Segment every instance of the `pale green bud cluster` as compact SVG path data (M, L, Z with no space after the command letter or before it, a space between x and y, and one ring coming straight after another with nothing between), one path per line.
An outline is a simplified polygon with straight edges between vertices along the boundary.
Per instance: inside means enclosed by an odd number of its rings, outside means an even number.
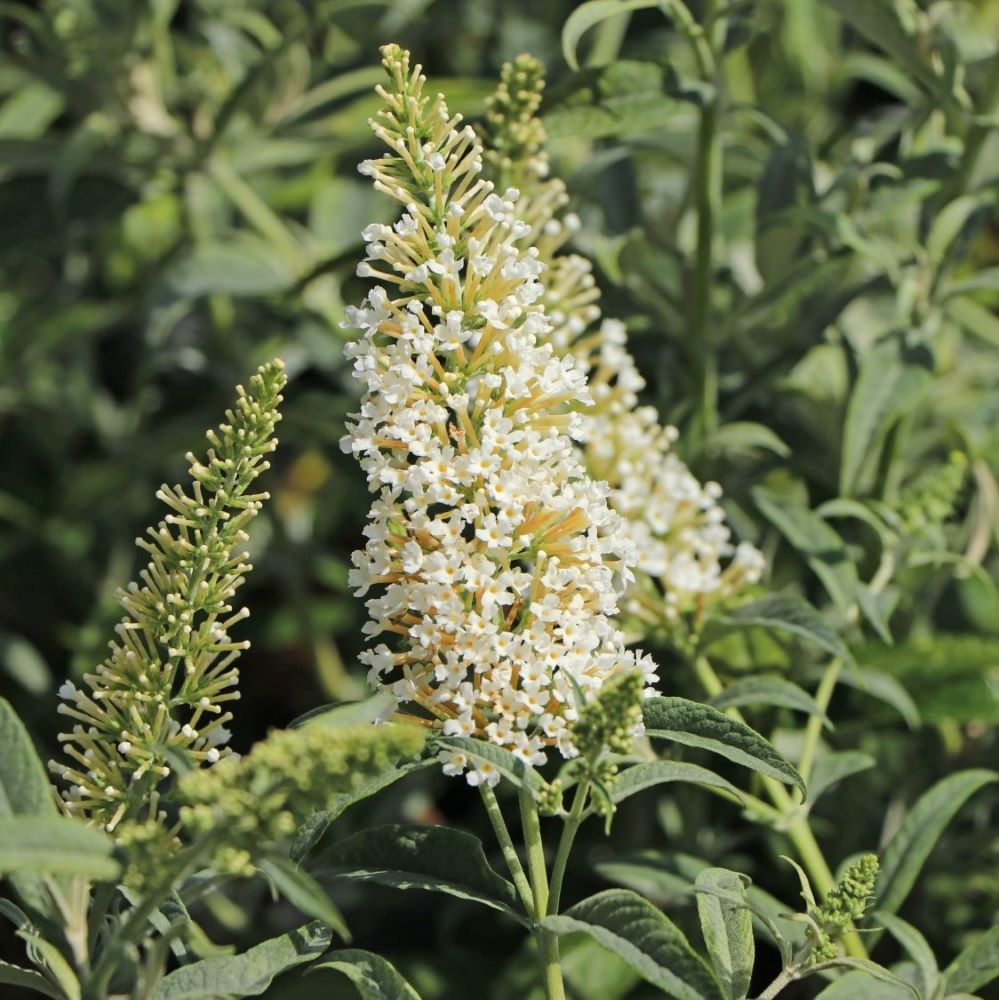
M219 838L212 854L212 864L217 870L239 875L253 874L253 859L261 850L287 840L312 814L332 806L338 797L356 789L372 777L420 754L426 741L423 728L410 724L362 725L336 729L317 722L303 728L273 732L241 760L229 759L213 769L190 772L179 781L179 796L183 803L179 819L186 835L196 838L215 832Z
M810 960L814 965L837 957L837 943L856 921L860 920L873 896L880 868L876 854L866 854L847 869L841 881L832 889L823 903L813 915L814 923L809 927L813 944Z
M574 740L581 754L592 759L605 750L617 754L625 754L633 749L636 733L641 730L642 716L641 705L645 681L639 673L633 671L610 680L600 691L594 700L586 704L573 728Z
M952 516L967 475L968 461L966 454L954 451L950 454L945 465L931 470L915 481L904 493L900 501L899 510L905 530L910 534L943 524Z
M486 101L486 130L488 146L485 152L485 160L500 187L523 184L525 170L538 177L545 176L548 168L547 156L542 155L542 149L547 137L538 113L545 84L543 64L534 56L522 54L503 65L499 87Z
M229 631L249 612L230 603L251 567L242 548L248 537L245 530L269 494L249 492L253 483L269 466L267 457L277 444L274 434L285 376L283 363L277 359L259 368L246 390L240 385L235 406L226 413L226 422L207 434L210 447L204 459L189 453L191 490L163 485L156 495L170 508L164 519L136 543L151 556L139 579L116 596L126 613L116 628L118 639L110 643L110 654L94 673L84 676L82 689L67 681L60 690L60 712L77 723L60 738L72 763L50 762L50 768L68 784L62 795L68 812L113 831L125 817L159 817L157 786L171 773L170 758L180 752L190 764L214 764L226 754L228 712L224 704L238 698L238 670L232 665L249 643L232 639Z

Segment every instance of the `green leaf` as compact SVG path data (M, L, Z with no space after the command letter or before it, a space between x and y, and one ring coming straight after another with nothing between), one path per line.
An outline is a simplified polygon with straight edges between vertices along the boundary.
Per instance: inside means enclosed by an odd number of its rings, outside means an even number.
M887 913L875 912L872 918L877 922L881 923L905 950L915 963L919 974L919 996L937 996L940 975L935 956L932 949L922 934L912 925L898 917Z
M803 598L792 594L776 593L737 608L727 614L710 617L706 623L701 636L701 647L705 648L722 637L746 628L759 627L788 632L805 639L835 656L849 661L853 658L842 640L819 611Z
M841 967L853 970L836 983L843 982L855 974L862 976L869 982L875 984L874 988L866 987L867 992L834 994L840 1000L855 999L868 1000L922 1000L919 994L913 986L892 972L872 961L844 956L812 966L802 972L802 976L821 974L828 970ZM820 997L827 997L829 990L821 992Z
M899 681L885 673L863 667L847 667L841 675L841 682L884 702L897 711L911 729L918 727L921 721L918 708L908 693Z
M908 813L883 854L882 869L877 888L877 908L885 913L891 914L897 911L908 895L920 870L947 824L968 798L981 788L999 779L999 773L982 768L955 773L943 779L922 795Z
M318 919L349 942L351 935L341 914L329 898L322 886L295 862L283 857L271 857L260 862L259 869L269 880L279 893L306 916Z
M686 782L724 789L740 801L742 797L738 789L725 779L706 768L686 762L668 761L656 761L633 765L622 771L616 778L610 789L611 800L617 803L639 792L651 787L670 782Z
M916 352L907 348L898 337L874 347L863 356L858 377L849 400L844 430L840 472L840 493L847 498L857 491L863 470L876 460L881 443L893 424L918 405L931 378L925 351Z
M368 698L358 701L319 706L294 719L287 728L298 728L308 725L320 725L336 729L371 723L384 717L386 712L391 710L394 700L388 692L381 692Z
M817 995L816 1000L911 1000L913 993L903 987L881 981L872 977L865 972L854 970L836 980Z
M309 973L326 969L333 969L346 975L356 989L362 1000L420 1000L418 993L402 976L389 961L379 955L359 949L347 949L335 952L333 958L313 966Z
M816 759L809 782L810 800L813 808L824 792L849 776L871 768L876 764L876 760L869 755L858 751L841 751L823 754Z
M526 788L534 794L545 789L546 783L535 769L525 764L523 760L504 748L489 742L470 737L443 737L434 741L435 746L459 751L467 756L475 765L479 766L484 763L494 768L518 787Z
M973 215L987 203L986 196L978 195L962 195L945 206L934 218L926 242L926 250L931 262L937 265L944 260L952 245Z
M36 873L78 875L97 880L113 880L119 875L119 864L111 857L115 845L108 835L77 820L55 816L20 816L0 821L0 874L27 872Z
M152 993L151 1000L203 1000L207 997L222 996L253 996L263 994L276 976L290 968L310 962L328 948L331 936L329 929L315 921L286 934L268 940L240 955L208 958L175 970L163 978Z
M713 433L704 444L704 452L709 456L728 457L754 454L760 450L768 450L781 457L787 457L791 454L789 447L771 428L759 423L745 421L725 424Z
M593 869L607 881L629 888L661 905L667 905L688 895L690 891L690 880L673 868L668 857L654 851L640 851L635 853L593 862Z
M988 930L977 938L957 956L944 973L947 992L973 993L999 977L999 924L995 924Z
M586 933L625 961L646 980L676 1000L724 1000L725 995L706 963L695 953L678 927L653 905L634 892L621 889L611 889L597 894L577 904L561 915L548 917L542 921L542 926L560 935L579 932Z
M6 673L30 694L40 697L51 689L51 675L45 661L34 646L19 636L13 635L6 638L0 637L0 660Z
M763 675L755 677L741 678L728 685L723 692L711 699L711 704L719 710L746 705L767 705L787 708L817 716L831 729L831 722L813 697L796 684L776 675Z
M399 764L370 780L365 782L350 792L339 796L331 807L314 814L296 832L290 851L292 859L298 861L311 851L321 839L332 823L350 807L373 795L409 774L425 769L436 763L432 758Z
M969 296L959 296L948 300L945 310L962 328L991 347L999 347L999 317Z
M0 819L21 815L58 815L52 789L44 769L25 728L9 703L0 697Z
M562 34L562 52L566 62L572 70L578 71L577 50L582 36L591 28L605 20L626 12L655 7L664 8L663 0L589 0L575 9L563 25Z
M517 897L513 886L489 865L480 841L469 833L442 826L414 826L395 824L363 830L316 853L312 865L313 873L317 879L342 878L372 881L402 889L420 889L440 892L481 903L509 914L522 921L523 917L517 910Z
M64 994L53 986L47 978L38 972L0 961L0 983L29 989L55 1000L64 1000Z
M167 275L167 283L175 294L184 298L195 298L216 293L256 297L275 293L290 287L295 278L294 273L281 258L277 251L264 241L254 237L242 236L229 242L204 243L194 248L171 267Z
M0 822L18 816L58 816L54 795L43 765L25 728L8 701L0 697ZM10 881L21 900L30 908L42 914L53 915L53 902L37 875L20 870L12 874Z
M764 738L744 723L732 719L710 706L675 697L654 697L643 702L643 714L647 735L710 751L737 763L785 783L795 785L805 794L805 784L795 768Z
M708 868L701 872L695 880L697 906L702 932L714 969L728 1000L744 1000L749 990L755 957L755 950L751 911L745 896L746 886L744 876L723 868Z

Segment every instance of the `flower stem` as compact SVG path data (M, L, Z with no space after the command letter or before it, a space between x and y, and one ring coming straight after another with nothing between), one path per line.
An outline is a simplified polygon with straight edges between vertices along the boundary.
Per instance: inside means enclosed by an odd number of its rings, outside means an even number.
M486 811L519 896L528 916L536 916L536 911L534 897L525 872L517 852L494 791L486 784L479 786L481 796L486 807Z
M809 717L807 725L798 770L806 784L810 777L823 724L823 716L815 714ZM823 713L827 713L828 708L842 669L842 662L837 658L828 663L816 693L816 703Z
M583 778L577 787L569 815L565 822L553 865L547 911L548 915L553 915L558 913L563 882L569 855L577 832L583 820L583 813L589 789L589 781Z
M835 879L822 851L808 822L807 815L783 785L774 779L765 776L762 780L764 788L784 820L786 832L809 876L823 899L835 885ZM703 656L696 659L694 665L695 673L707 694L712 697L720 693L724 686L708 660ZM856 931L851 930L843 935L843 942L848 954L856 958L867 958L867 950ZM730 708L728 714L739 721L745 721L738 709ZM832 689L831 685L828 692L831 698ZM838 674L833 679L833 685Z
M540 820L536 804L530 792L522 788L519 793L521 816L531 884L537 915L542 916L548 912L549 890L540 825ZM547 1000L565 1000L565 993L560 962L557 936L537 925L534 932L542 964L545 991Z
M756 1000L773 1000L787 986L792 982L795 977L794 974L796 970L792 967L788 967L782 971Z

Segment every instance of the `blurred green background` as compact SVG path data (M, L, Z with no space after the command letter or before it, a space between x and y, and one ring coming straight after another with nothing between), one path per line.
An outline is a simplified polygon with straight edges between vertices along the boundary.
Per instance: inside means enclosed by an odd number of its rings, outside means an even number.
M319 703L360 697L364 675L354 668L364 607L346 589L346 570L369 504L363 477L337 444L358 395L342 355L344 304L360 301L365 285L353 276L365 223L390 219L392 208L356 174L357 161L376 152L365 121L377 109L378 45L393 40L409 46L453 107L475 120L504 60L528 50L550 68L544 123L584 224L577 246L595 260L606 312L627 319L634 349L663 418L689 428L699 351L686 334L698 107L710 97L675 29L654 9L614 18L582 41L579 73L565 65L559 34L575 4L553 0L394 1L63 0L0 4L0 685L48 754L56 747L55 687L99 663L118 613L113 594L138 568L133 538L160 516L154 489L185 474L184 459L259 362L280 354L290 371L280 449L266 483L274 498L254 526L252 572L243 597L252 610L234 743L237 750ZM717 431L681 437L680 449L699 475L721 479L736 533L761 545L772 563L771 587L793 587L825 607L883 686L836 695L834 745L869 752L880 764L825 796L813 823L837 859L876 845L901 805L957 766L996 763L995 721L999 718L999 620L995 545L999 511L999 232L996 222L999 3L882 3L762 0L729 4L722 139L724 172L710 337L721 364ZM395 952L428 996L467 996L453 970L473 958L497 997L521 995L503 968L519 938L460 906L368 887L349 891L344 904L361 946ZM747 826L731 808L698 795L643 799L619 821L611 845L591 834L597 861L653 847L681 874L699 859L741 868L793 906L794 877L775 862L779 841ZM905 911L947 960L971 929L989 926L999 913L997 798L984 792L950 829ZM844 506L831 515L840 562L871 578L886 543L898 552L898 573L860 623L845 620L817 562L755 507L752 490L762 484L809 511L837 497L897 520L889 542ZM387 816L478 822L463 786L430 776L345 823ZM791 647L724 651L731 672L767 667L814 679L816 666ZM954 510L934 520L930 493L956 450L968 465ZM216 936L250 940L262 935L221 898L212 917ZM656 650L667 692L696 693L663 635ZM858 393L891 378L873 425L858 439ZM280 926L289 914L272 906L264 919ZM576 876L603 886L599 865ZM969 197L938 226L942 208Z

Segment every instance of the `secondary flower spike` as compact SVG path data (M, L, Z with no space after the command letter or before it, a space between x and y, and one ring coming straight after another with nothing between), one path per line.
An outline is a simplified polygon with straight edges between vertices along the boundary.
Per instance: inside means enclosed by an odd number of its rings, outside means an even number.
M266 456L278 445L274 435L285 377L283 363L276 359L258 369L218 429L206 433L210 446L205 460L188 453L192 483L190 495L181 487L163 485L156 495L170 510L163 520L136 543L151 556L148 565L118 598L125 611L107 659L77 687L69 680L62 685L60 712L76 722L71 731L59 736L72 763L51 762L49 767L69 785L62 794L68 812L113 830L126 817L158 817L158 784L170 774L169 756L180 753L192 763L213 764L226 755L227 723L232 716L223 706L239 697L236 659L249 643L232 639L229 630L248 615L246 607L235 611L231 602L250 567L241 548L247 539L246 528L269 494L249 492L253 483L269 466Z
M483 149L475 132L449 113L443 97L427 98L420 67L410 68L408 53L393 44L381 50L391 85L378 89L385 105L371 126L390 152L359 167L405 209L395 226L371 225L364 232L368 253L357 274L377 280L361 308L349 310L347 325L362 334L348 349L366 394L341 446L359 459L375 497L362 550L354 553L351 580L360 596L374 588L366 634L388 638L363 654L372 685L389 689L400 703L418 704L446 735L475 735L507 748L531 765L542 764L550 746L569 758L577 753L569 728L582 706L610 677L640 668L648 684L656 679L651 659L628 650L612 620L633 559L619 519L608 507L606 486L589 478L571 441L583 425L574 408L590 404L584 373L574 359L553 352L538 277L543 267L534 248L517 245L529 229L519 218L520 194L482 179ZM487 766L473 767L459 751L442 753L445 772L466 773L471 784L499 780Z
M527 228L517 245L534 247L546 268L538 275L550 324L544 337L560 355L573 355L586 373L594 405L582 414L585 459L589 474L610 484L609 504L625 518L627 531L637 554L637 571L656 586L634 586L623 604L632 619L653 626L664 620L672 623L707 599L723 599L758 581L764 568L762 553L746 542L734 545L719 500L722 490L716 482L700 483L671 448L678 435L676 428L661 425L655 407L638 405L644 381L627 349L624 324L614 319L602 319L591 262L579 254L560 252L579 226L578 216L563 211L569 201L564 182L550 175L543 124L537 115L544 85L543 64L525 54L504 66L499 87L488 103L487 175L499 184L516 186L521 192L519 213Z

